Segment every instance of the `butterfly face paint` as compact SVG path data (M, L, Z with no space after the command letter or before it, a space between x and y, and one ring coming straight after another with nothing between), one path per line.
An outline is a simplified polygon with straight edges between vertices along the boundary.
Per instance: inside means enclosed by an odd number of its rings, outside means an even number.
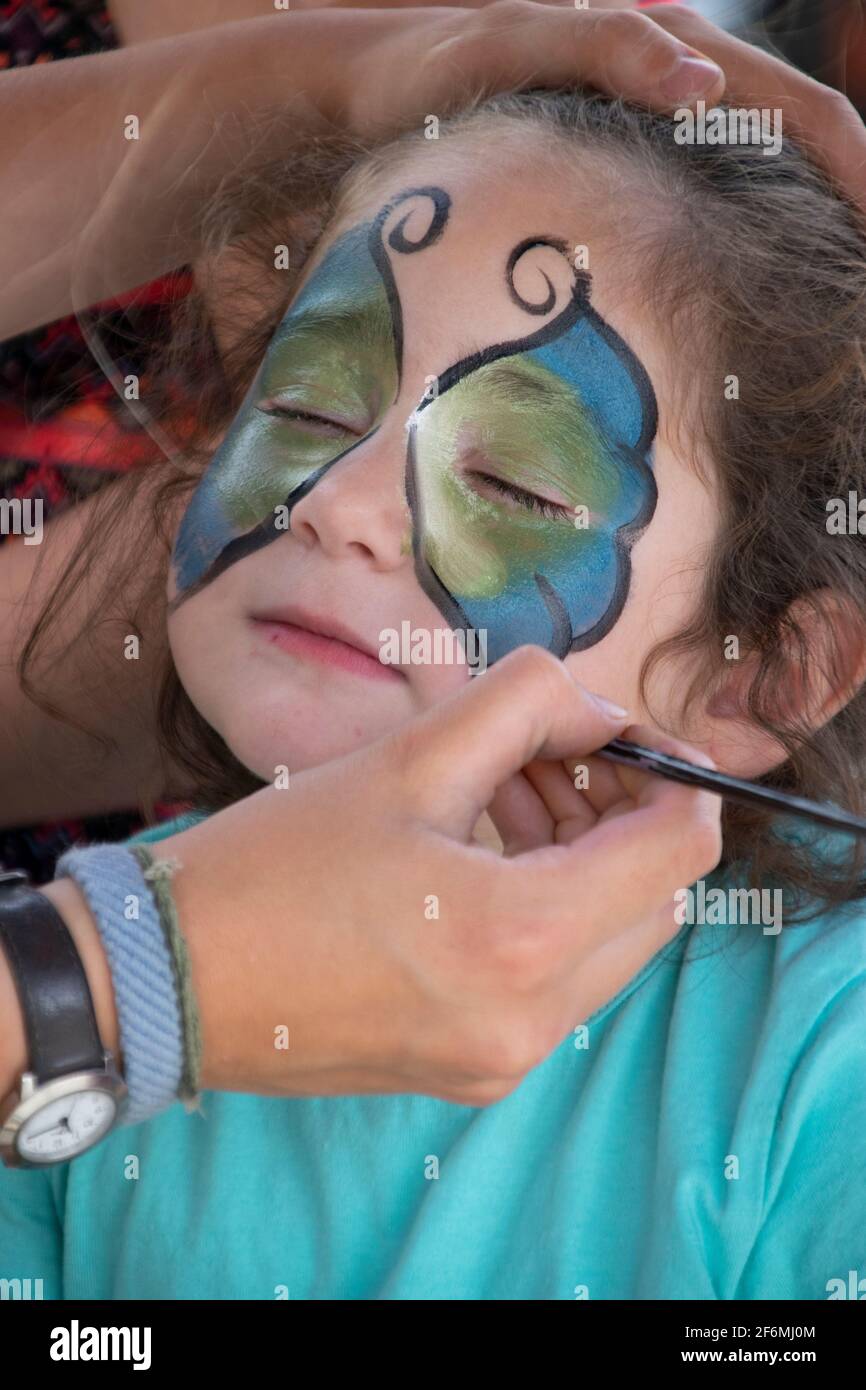
M534 333L490 346L449 366L437 377L408 419L405 483L416 573L421 586L453 628L485 629L488 662L529 641L562 655L597 642L617 620L628 592L630 545L651 517L657 500L650 453L658 422L651 380L634 354L590 304L590 276L570 269L565 242L533 237L514 247L504 267L504 292L528 317L547 319ZM423 253L446 232L452 200L441 188L409 189L383 207L374 220L347 231L333 244L286 314L236 420L195 491L178 533L174 557L178 594L175 607L235 562L283 535L292 508L330 468L375 433L400 392L403 364L403 313L391 258ZM538 305L521 298L513 284L517 264L539 247L553 248L569 271L569 293L560 296L546 274L549 295ZM417 203L397 222L392 214L407 200L427 199L433 210L424 236L411 242L403 229ZM313 432L304 414L328 418L327 435Z
M173 558L179 600L188 597L240 559L286 533L274 511L284 504L289 511L336 460L361 443L357 431L373 416L376 424L396 396L398 378L392 319L382 279L368 251L369 229L363 226L350 231L332 247L279 326L241 408L191 498L176 539ZM326 434L311 426L311 414L334 422Z

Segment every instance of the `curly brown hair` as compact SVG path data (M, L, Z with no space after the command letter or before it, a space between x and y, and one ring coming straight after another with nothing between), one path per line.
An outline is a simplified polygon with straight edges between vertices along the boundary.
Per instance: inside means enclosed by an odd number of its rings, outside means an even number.
M815 731L779 696L796 674L805 692L822 672L844 687L847 672L835 643L816 644L804 616L831 590L848 607L852 632L861 630L866 609L866 548L860 535L831 535L826 524L828 499L866 493L866 240L855 209L790 139L772 159L751 144L679 144L673 117L570 88L481 97L439 123L439 139L538 140L566 177L569 162L594 154L635 176L627 226L654 320L674 351L702 364L682 403L696 469L700 444L713 462L722 500L718 534L703 580L703 598L688 628L653 648L641 666L641 695L657 662L671 657L691 660L680 709L652 717L675 733L692 699L722 687L730 672L724 642L731 633L757 662L746 715L785 747L786 761L761 779L765 784L862 811L866 781L866 698L861 687L837 715ZM197 290L178 307L161 359L162 405L149 407L173 444L169 454L110 491L84 545L59 578L18 660L25 691L46 709L30 669L47 631L59 621L73 588L99 567L100 536L112 533L142 488L150 494L152 581L141 601L163 607L171 543L170 510L193 487L235 412L315 246L328 226L370 182L417 156L426 136L415 127L370 147L341 135L320 138L287 160L237 169L202 213L203 266ZM723 864L740 864L753 887L780 881L791 903L786 920L805 920L828 907L866 896L862 845L853 839L841 859L792 839L772 812L725 803ZM163 748L192 776L202 809L217 810L262 786L199 714L180 684L166 642L157 720ZM132 555L103 579L106 592L123 593L139 560ZM720 384L733 369L740 382L739 400L727 400ZM274 246L288 245L290 271L274 269ZM232 344L222 352L216 344L230 324ZM219 280L219 302L208 288Z

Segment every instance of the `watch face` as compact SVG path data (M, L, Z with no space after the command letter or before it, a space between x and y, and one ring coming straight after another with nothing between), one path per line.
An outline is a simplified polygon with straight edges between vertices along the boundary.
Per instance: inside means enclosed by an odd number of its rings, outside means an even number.
M21 1158L33 1163L53 1163L74 1157L89 1148L109 1130L114 1122L117 1106L114 1096L105 1090L81 1090L47 1103L21 1125L17 1139L17 1149Z

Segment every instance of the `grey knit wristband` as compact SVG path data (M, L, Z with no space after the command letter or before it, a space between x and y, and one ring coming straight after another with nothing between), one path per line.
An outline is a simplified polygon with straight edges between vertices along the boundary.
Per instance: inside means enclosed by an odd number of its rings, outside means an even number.
M151 889L134 854L124 845L105 844L67 850L57 862L56 877L70 876L80 886L94 916L106 952L113 981L128 1097L120 1123L136 1124L171 1106L177 1100L184 1066L182 1018L171 956Z

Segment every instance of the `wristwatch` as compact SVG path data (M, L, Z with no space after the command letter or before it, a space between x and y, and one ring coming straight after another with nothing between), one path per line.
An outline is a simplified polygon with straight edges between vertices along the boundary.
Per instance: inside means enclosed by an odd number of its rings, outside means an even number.
M0 873L0 947L4 948L20 998L29 1052L29 1068L20 1076L20 1089L0 1103L0 1158L6 1167L39 1167L67 1161L83 1153L104 1138L117 1122L127 1088L110 1051L102 1046L87 976L72 936L50 899L29 886L27 874L18 870Z

